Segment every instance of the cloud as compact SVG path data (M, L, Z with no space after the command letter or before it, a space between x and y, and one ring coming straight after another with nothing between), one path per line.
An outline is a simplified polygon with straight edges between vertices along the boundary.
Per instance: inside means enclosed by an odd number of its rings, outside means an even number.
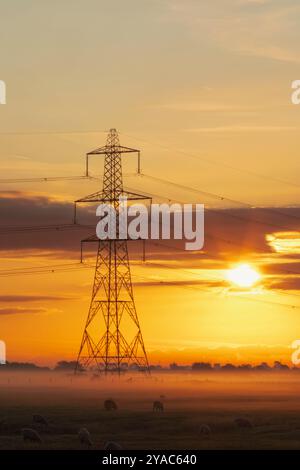
M299 64L300 63L300 59L298 54L287 50L280 47L271 46L267 47L252 47L248 46L245 50L239 50L246 55L272 59L277 61L288 62Z
M184 249L185 240L164 240L146 241L146 258L148 262L144 265L145 269L160 269L173 267L174 271L185 268L202 270L201 285L206 278L205 271L227 269L230 263L254 261L259 267L263 274L279 277L289 274L296 276L300 271L299 254L293 252L292 245L288 252L278 253L270 242L270 237L285 234L297 236L300 230L300 207L273 207L259 208L243 207L245 208L207 209L205 213L205 238L203 250L199 252L189 252ZM80 240L92 233L92 229L71 228L65 231L55 230L19 231L0 231L2 256L10 256L17 260L20 252L24 252L27 256L37 254L50 257L61 257L79 259L80 253ZM65 222L72 211L72 205L63 201L55 200L34 194L14 192L10 193L4 192L0 198L0 219L3 225L22 225L18 214L23 214L22 222L26 221L26 226L45 224L45 228L49 223L48 214L52 224ZM64 297L50 296L43 297L35 296L6 296L0 297L0 302L18 302L64 300ZM133 263L141 261L141 243L129 244L130 256ZM94 210L82 209L81 217L96 224ZM84 251L85 257L95 253L95 244L89 244ZM211 282L208 275L206 287L223 287L222 281ZM296 280L292 285L286 281L281 284L282 288L296 288ZM143 285L160 285L160 280L152 279ZM194 285L195 278L191 282L185 279L178 282L187 285ZM168 280L172 285L174 281Z
M222 50L230 53L268 59L283 62L300 63L297 47L299 40L299 19L300 6L297 0L277 0L273 1L261 0L217 0L213 2L199 2L195 0L190 0L186 2L171 2L169 9L172 20L186 25L190 34L197 38L216 45Z
M271 289L285 290L296 291L300 290L300 276L281 276L270 280L266 282L268 282L268 288Z
M0 295L0 302L12 303L17 302L26 302L47 301L59 301L68 300L71 298L69 297L58 296L36 295Z
M39 314L47 312L47 309L43 308L27 308L17 307L15 308L0 308L0 316L3 315L3 316L8 315L13 315L24 314L28 315L35 314Z
M269 244L273 247L275 251L279 253L290 254L300 254L300 232L291 231L293 232L279 232L271 234L267 236L267 240Z
M39 224L44 223L69 223L72 221L73 213L73 206L71 203L47 197L43 195L28 192L16 191L0 191L0 204L1 224L6 225L26 225L24 224L30 225L34 221L39 221Z
M155 105L151 105L151 109L164 109L174 111L191 111L200 112L223 113L251 114L255 113L259 107L239 106L230 104L212 103L203 103L201 99L195 99L191 101L180 101L171 103L164 103Z
M295 131L300 129L295 126L250 126L232 125L230 126L225 126L205 127L197 128L183 129L187 132L204 133L230 133L253 132L276 132Z
M295 276L299 273L300 276L300 261L296 259L289 262L285 262L286 256L282 256L278 257L274 257L274 259L268 263L267 263L263 266L263 270L264 274L276 276L283 274L291 276ZM298 257L299 260L299 254Z
M265 4L269 4L275 0L237 0L237 3L242 5L253 4L259 4L263 5Z
M73 251L79 253L80 247L80 240L86 236L91 232L89 229L77 227L65 227L51 228L51 226L60 225L72 225L74 211L72 203L47 197L43 195L14 191L2 191L0 194L0 217L1 223L0 228L1 246L1 250L24 250L28 249L43 250L43 249L52 250ZM78 211L83 217L82 223L86 223L84 217L88 217L92 213L88 207L83 211ZM32 230L33 226L38 226L36 231ZM26 230L27 226L31 230Z
M20 231L16 230L8 231L0 228L1 243L0 247L1 251L12 250L42 250L79 253L80 243L81 238L91 233L93 229L77 228L65 230L50 230L46 226L66 223L73 212L72 204L61 201L52 200L42 196L14 192L12 193L0 193L0 218L2 226L20 226ZM204 250L198 258L203 262L217 258L221 252L259 252L270 253L274 250L266 240L266 236L271 234L285 231L292 232L300 229L300 208L295 207L287 208L274 208L241 208L207 209L205 215L205 241ZM155 253L159 252L166 259L170 257L170 244L173 257L175 249L177 258L190 258L191 253L182 250L184 241L167 240L167 241L158 240L154 242L147 242L147 252ZM93 210L82 209L81 213L83 218L89 219L89 223L96 223L96 218ZM45 225L45 230L29 231L22 231L23 226ZM140 252L140 246L136 248L136 252ZM211 256L210 252L215 253L216 256Z

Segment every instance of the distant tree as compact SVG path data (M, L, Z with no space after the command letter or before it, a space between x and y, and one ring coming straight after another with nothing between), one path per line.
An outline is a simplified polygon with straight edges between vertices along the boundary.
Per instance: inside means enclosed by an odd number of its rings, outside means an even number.
M274 364L274 369L287 370L289 370L289 367L285 364L283 364L279 361L275 361Z
M170 370L177 371L189 370L192 367L188 365L178 365L177 363L173 363L169 365Z
M149 365L149 369L152 370L161 370L163 369L161 365Z
M6 362L6 364L1 365L1 369L0 370L26 370L45 371L50 370L49 367L40 367L33 363L11 362Z
M255 370L262 370L266 371L267 370L271 370L271 368L266 362L262 362L262 363L254 367Z
M56 371L68 371L75 370L77 363L76 361L63 361L65 360L57 362L57 363L54 369Z
M212 365L210 363L204 362L196 362L192 364L192 370L212 370Z
M129 365L129 369L132 370L139 370L140 368L139 364L137 363L133 363Z
M222 365L222 370L235 370L236 368L233 364L229 363L225 364L223 367Z
M252 368L253 367L249 364L242 364L238 366L238 369L243 370L251 370Z

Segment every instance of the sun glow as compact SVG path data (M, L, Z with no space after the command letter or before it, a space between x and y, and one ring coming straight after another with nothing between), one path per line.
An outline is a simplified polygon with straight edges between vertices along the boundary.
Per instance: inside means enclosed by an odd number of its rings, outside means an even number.
M227 279L237 286L245 288L249 288L253 286L261 277L257 271L247 264L243 264L227 271Z

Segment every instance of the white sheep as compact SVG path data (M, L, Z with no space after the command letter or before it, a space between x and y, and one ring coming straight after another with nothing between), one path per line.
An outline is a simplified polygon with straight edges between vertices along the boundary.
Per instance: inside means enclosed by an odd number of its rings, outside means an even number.
M35 430L31 428L24 428L22 429L23 439L24 441L29 440L27 441L42 443L42 440L38 432Z
M87 428L81 428L78 432L78 437L81 444L86 445L90 447L94 444L92 444L91 436Z
M120 444L113 441L106 441L104 444L104 450L122 450L122 446Z

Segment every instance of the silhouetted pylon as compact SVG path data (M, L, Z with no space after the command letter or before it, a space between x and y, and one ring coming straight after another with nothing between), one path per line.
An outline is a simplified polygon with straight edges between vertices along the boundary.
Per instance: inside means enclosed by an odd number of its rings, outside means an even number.
M150 198L140 194L124 191L123 186L121 154L124 153L137 152L139 158L139 150L121 146L116 129L110 129L106 145L87 154L87 176L89 155L105 155L103 183L103 190L80 199L74 203L93 202L98 202L110 204L114 207L117 216L116 225L116 239L99 240L95 234L81 242L98 242L98 248L92 296L78 356L76 370L85 369L93 365L100 371L109 372L120 372L128 366L134 365L140 370L149 372L149 365L134 300L127 243L127 238L119 239L119 196L126 196L127 200L148 199Z

